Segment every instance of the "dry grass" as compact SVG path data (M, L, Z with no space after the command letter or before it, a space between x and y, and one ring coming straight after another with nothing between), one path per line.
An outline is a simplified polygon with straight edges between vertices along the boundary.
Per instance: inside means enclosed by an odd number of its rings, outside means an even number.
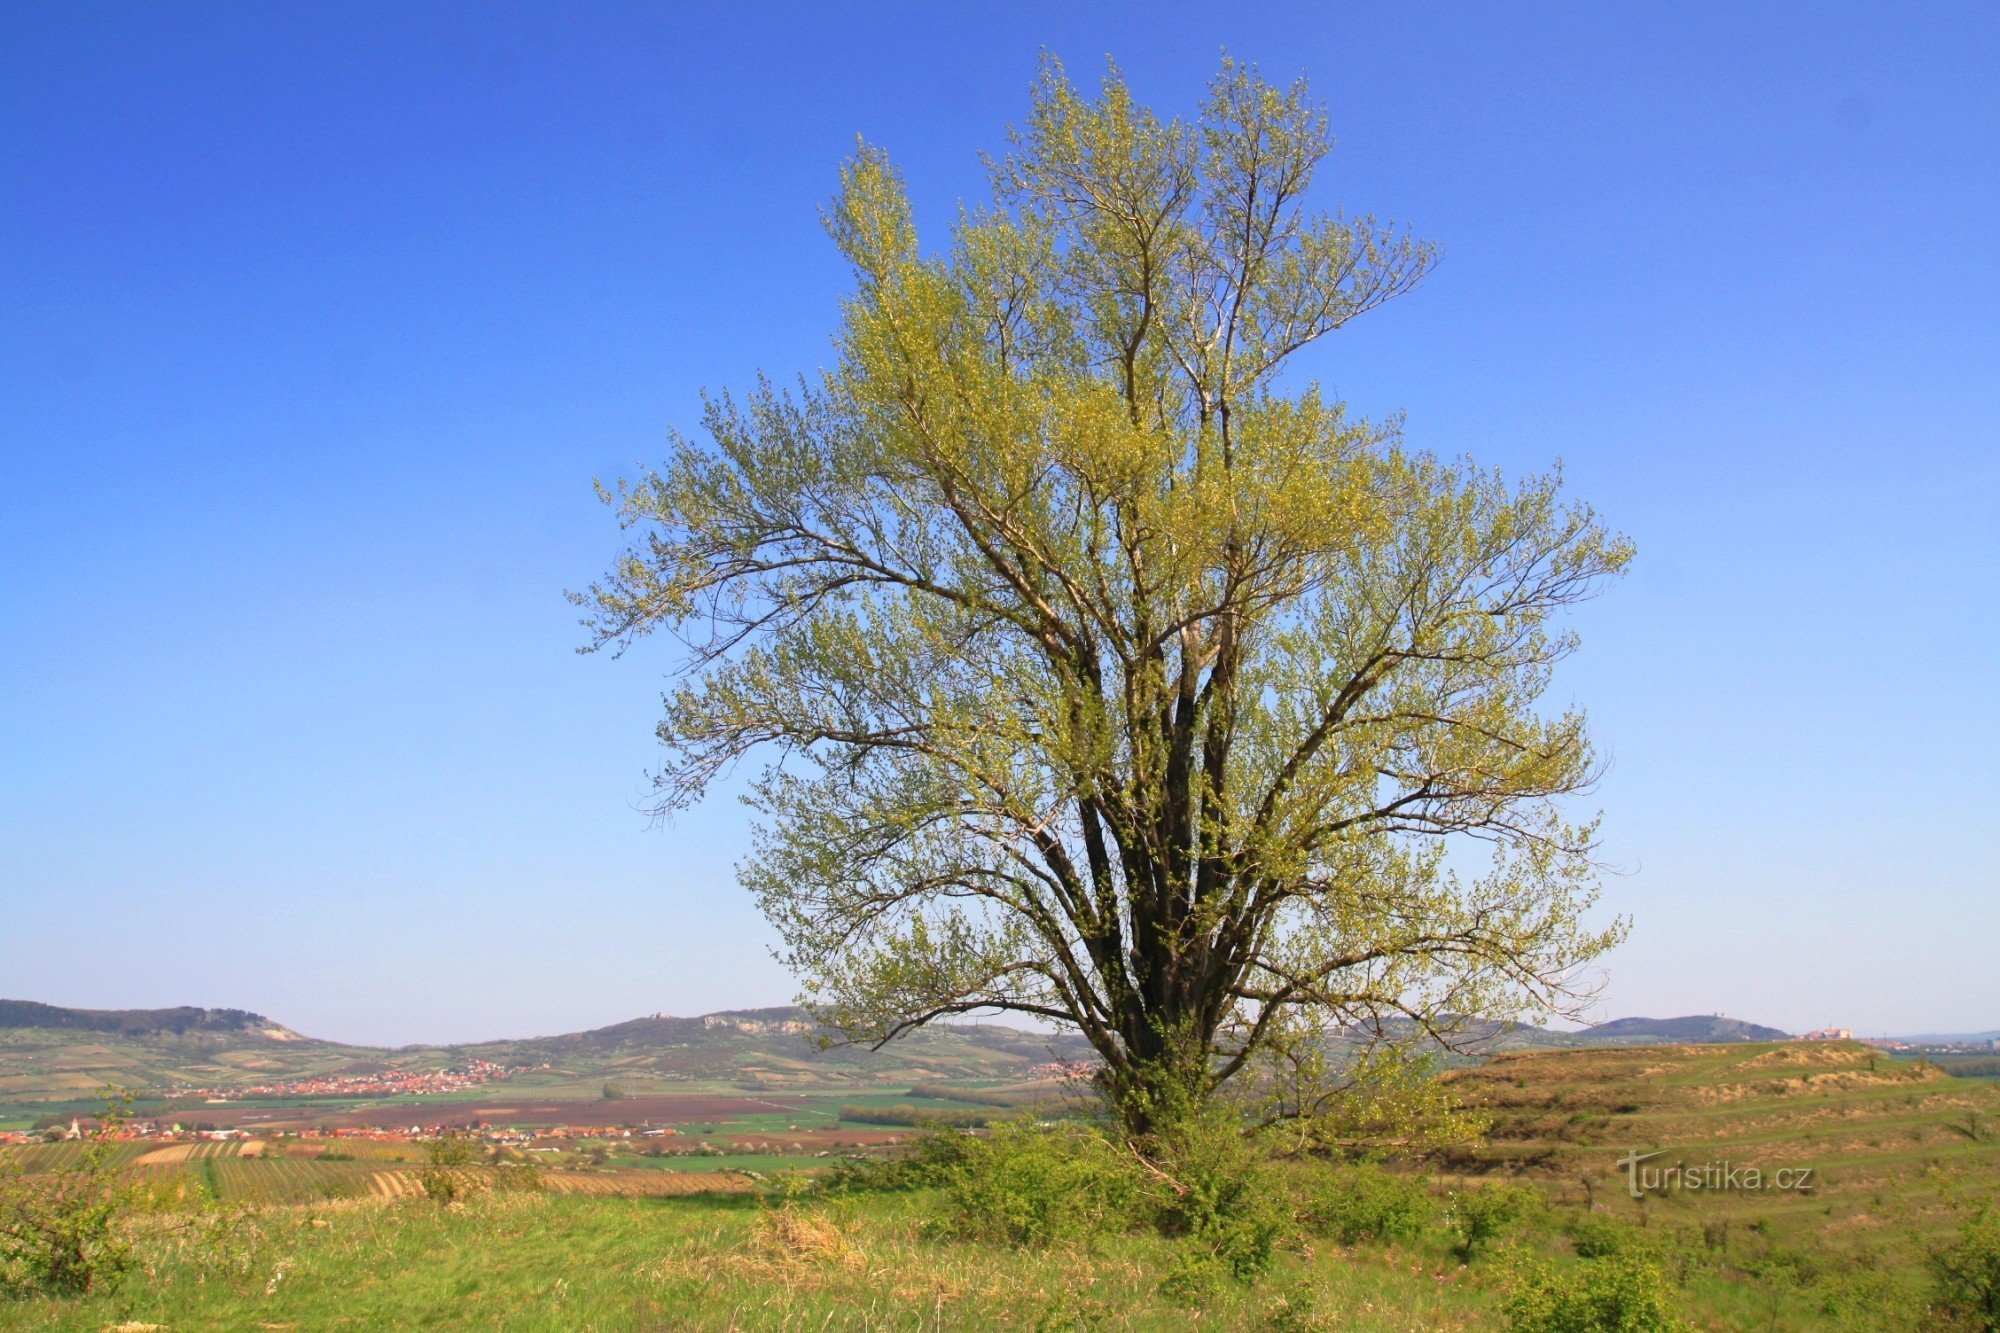
M739 1256L745 1269L783 1275L827 1269L859 1270L867 1267L867 1256L853 1235L851 1224L844 1224L822 1209L807 1209L789 1204L760 1214L752 1226L748 1242Z

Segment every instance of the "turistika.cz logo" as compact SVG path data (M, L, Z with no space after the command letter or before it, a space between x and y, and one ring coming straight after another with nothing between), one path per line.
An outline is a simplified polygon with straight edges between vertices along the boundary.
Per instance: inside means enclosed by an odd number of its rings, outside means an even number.
M1629 1152L1616 1163L1626 1171L1629 1195L1637 1200L1651 1193L1665 1193L1676 1189L1690 1191L1760 1191L1767 1190L1811 1192L1814 1188L1815 1167L1782 1168L1769 1172L1755 1166L1743 1166L1726 1161L1691 1164L1679 1163L1649 1167L1642 1164L1666 1154L1664 1150L1646 1153Z

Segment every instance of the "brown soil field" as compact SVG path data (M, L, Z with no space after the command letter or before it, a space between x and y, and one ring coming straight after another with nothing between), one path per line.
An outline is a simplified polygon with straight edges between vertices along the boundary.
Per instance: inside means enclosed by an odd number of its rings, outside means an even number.
M368 1106L342 1106L336 1103L303 1107L270 1108L233 1106L206 1107L183 1114L186 1120L228 1128L252 1127L294 1130L308 1128L394 1128L421 1125L468 1126L475 1123L531 1126L564 1124L583 1125L690 1124L725 1120L742 1115L797 1111L807 1104L795 1098L690 1096L684 1097L642 1097L614 1100L437 1101Z
M724 1141L735 1147L751 1151L766 1151L799 1149L807 1151L840 1147L859 1147L880 1146L902 1142L919 1133L918 1129L893 1127L859 1129L844 1127L822 1130L804 1130L779 1134L729 1134Z

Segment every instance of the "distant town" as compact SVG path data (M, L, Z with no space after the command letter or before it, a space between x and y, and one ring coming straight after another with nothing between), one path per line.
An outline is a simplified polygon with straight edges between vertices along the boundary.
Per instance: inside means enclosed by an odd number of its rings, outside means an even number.
M375 1097L453 1093L504 1080L531 1067L527 1066L505 1066L475 1058L462 1067L426 1072L390 1069L372 1072L322 1075L270 1083L211 1088L182 1086L169 1089L170 1097L198 1097L216 1103L249 1099L307 1097Z

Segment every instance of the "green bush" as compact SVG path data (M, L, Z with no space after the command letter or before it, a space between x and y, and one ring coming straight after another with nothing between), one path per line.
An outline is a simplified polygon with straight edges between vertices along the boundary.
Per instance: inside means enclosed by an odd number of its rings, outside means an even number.
M946 1212L941 1229L951 1236L1037 1246L1129 1226L1142 1196L1139 1162L1107 1134L1088 1126L1064 1125L1045 1128L1002 1122L984 1136L934 1135L922 1146L911 1172L921 1181L941 1186Z
M2000 1210L1988 1208L1974 1215L1961 1228L1956 1238L1933 1251L1928 1262L1934 1285L1936 1309L1959 1326L1988 1332L2000 1329Z
M81 1295L125 1268L128 1254L115 1229L124 1200L112 1181L99 1172L71 1170L35 1176L16 1176L0 1181L0 1281L10 1286L65 1295Z
M1229 1275L1227 1267L1213 1254L1201 1249L1189 1249L1177 1255L1159 1282L1161 1297L1172 1304L1190 1308L1204 1305L1216 1295Z
M1244 1132L1239 1118L1220 1108L1212 1108L1178 1119L1154 1135L1146 1146L1167 1189L1158 1197L1157 1224L1164 1234L1190 1237L1233 1277L1247 1281L1269 1266L1278 1237L1286 1227L1288 1210L1268 1162Z
M450 1206L485 1186L486 1182L471 1166L483 1155L481 1145L471 1136L453 1131L446 1131L425 1145L425 1167L419 1174L419 1182L426 1196L441 1205Z
M1481 1187L1458 1190L1453 1193L1446 1214L1446 1223L1455 1238L1455 1250L1462 1262L1469 1262L1477 1250L1510 1231L1543 1209L1543 1198L1531 1188L1504 1182L1495 1182Z
M1520 1269L1502 1307L1514 1333L1669 1333L1689 1327L1678 1315L1671 1285L1656 1265L1634 1254L1617 1254L1566 1268L1531 1264Z
M1309 1178L1299 1210L1301 1223L1310 1231L1348 1246L1376 1240L1411 1240L1421 1234L1437 1212L1425 1180L1396 1175L1371 1162L1332 1167Z
M119 1234L118 1223L130 1202L130 1191L120 1183L113 1139L125 1120L131 1096L107 1089L105 1111L100 1115L98 1132L72 1164L60 1170L30 1175L15 1169L0 1177L0 1286L67 1296L82 1295L118 1276L129 1263L129 1250Z

